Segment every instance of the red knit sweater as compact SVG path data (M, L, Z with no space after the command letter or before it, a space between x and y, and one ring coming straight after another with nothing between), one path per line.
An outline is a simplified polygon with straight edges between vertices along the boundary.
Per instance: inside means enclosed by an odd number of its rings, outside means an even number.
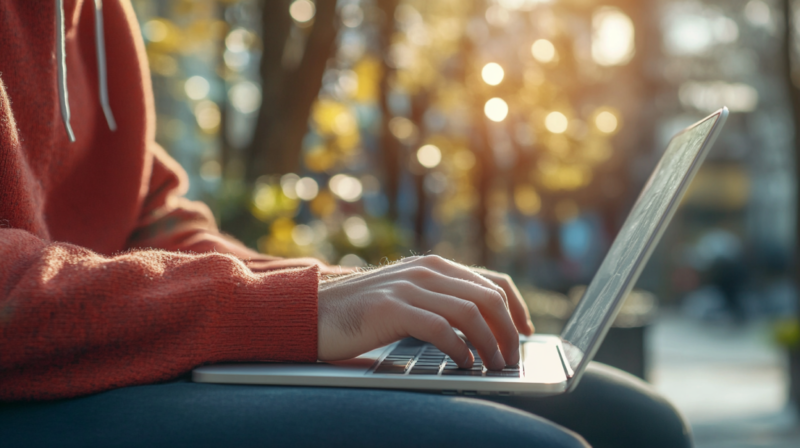
M261 256L220 234L207 207L181 198L186 186L185 173L154 141L154 110L148 65L137 22L128 1L105 0L104 10L109 96L119 130L110 132L99 104L92 0L65 0L67 80L76 143L69 143L60 114L57 87L54 0L3 0L0 4L0 401L55 399L170 379L204 363L224 361L275 360L312 361L316 360L318 264L316 260L285 260Z

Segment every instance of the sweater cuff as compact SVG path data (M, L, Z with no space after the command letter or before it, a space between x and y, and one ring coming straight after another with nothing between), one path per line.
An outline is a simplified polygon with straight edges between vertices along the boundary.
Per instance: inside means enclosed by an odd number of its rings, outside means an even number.
M317 342L318 311L317 302L319 275L319 266L311 266L306 268L277 271L254 275L248 282L236 282L227 304L221 304L216 330L217 336L215 362L232 361L282 361L313 362L317 361Z

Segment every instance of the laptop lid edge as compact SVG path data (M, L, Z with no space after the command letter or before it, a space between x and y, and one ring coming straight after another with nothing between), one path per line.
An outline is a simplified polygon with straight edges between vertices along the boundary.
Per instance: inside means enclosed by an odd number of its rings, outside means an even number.
M637 258L635 270L630 274L610 310L603 319L600 330L592 341L587 352L582 353L582 358L578 366L571 366L570 350L580 350L563 337L563 331L560 338L562 343L560 353L565 364L572 367L573 373L568 379L567 393L573 391L577 386L588 365L595 356L612 325L623 304L624 300L630 293L677 210L683 197L691 182L713 146L730 113L727 107L723 107L674 135L670 142L716 116L716 120L703 143L699 152L685 176L681 180L681 185L671 199L666 211L658 222L656 231L647 242L645 248ZM660 160L631 210L633 210L639 202L660 165Z

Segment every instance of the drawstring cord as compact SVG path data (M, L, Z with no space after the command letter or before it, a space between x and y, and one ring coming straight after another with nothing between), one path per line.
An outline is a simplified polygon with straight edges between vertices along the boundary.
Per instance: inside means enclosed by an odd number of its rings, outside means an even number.
M108 94L107 83L106 58L104 37L103 16L103 11L102 0L94 0L95 10L95 23L96 45L97 61L99 76L99 95L101 104L106 120L111 131L116 131L117 127L110 107Z
M70 111L67 84L67 73L65 47L65 25L63 0L56 0L56 49L57 81L60 109L63 122L70 142L75 142L75 136L70 123ZM115 131L117 127L110 106L107 85L107 76L102 8L102 0L93 0L95 9L95 29L97 61L98 67L99 93L102 109L110 130Z
M75 137L70 122L70 112L68 98L66 70L67 70L65 58L65 32L63 0L56 0L56 48L58 87L59 102L61 111L62 120L65 126L70 142L75 142Z

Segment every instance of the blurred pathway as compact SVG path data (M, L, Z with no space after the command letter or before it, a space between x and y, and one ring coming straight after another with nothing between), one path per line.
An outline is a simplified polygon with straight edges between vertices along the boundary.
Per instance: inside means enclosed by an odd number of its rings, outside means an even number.
M757 323L739 326L727 323L713 323L696 321L676 314L665 313L657 321L649 336L651 382L681 410L691 423L698 448L800 447L800 420L794 410L786 405L787 382L785 377L783 353L771 343L770 326L766 323Z

